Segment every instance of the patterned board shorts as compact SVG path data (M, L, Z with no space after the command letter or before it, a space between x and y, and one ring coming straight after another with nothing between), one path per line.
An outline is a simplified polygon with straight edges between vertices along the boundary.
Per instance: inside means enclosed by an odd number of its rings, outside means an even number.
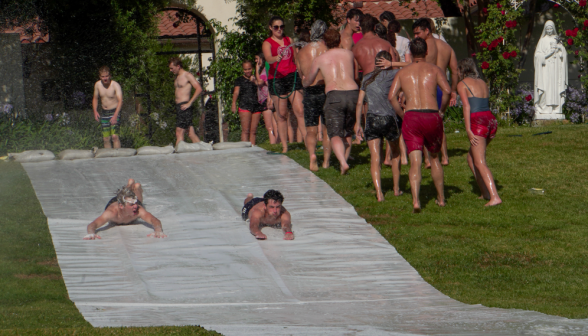
M115 113L116 109L112 109L110 110L104 110L100 118L103 138L107 138L119 134L120 120L120 113L117 118L117 122L113 125L109 122Z

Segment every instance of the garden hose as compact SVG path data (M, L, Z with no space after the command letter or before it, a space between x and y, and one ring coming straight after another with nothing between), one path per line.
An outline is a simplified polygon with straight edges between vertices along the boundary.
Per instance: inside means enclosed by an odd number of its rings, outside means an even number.
M273 89L275 96L276 96L280 99L287 99L292 95L295 90L296 84L297 75L297 71L295 72L293 86L291 91L288 95L283 98L279 95L278 96L277 91L275 85L276 77L278 68L281 61L281 59L276 66L274 73L273 84Z

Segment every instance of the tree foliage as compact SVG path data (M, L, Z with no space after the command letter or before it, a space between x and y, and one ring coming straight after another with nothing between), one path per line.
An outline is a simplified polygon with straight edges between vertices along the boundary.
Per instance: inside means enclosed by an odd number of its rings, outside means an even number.
M220 44L210 68L210 75L216 79L216 92L223 103L223 111L232 131L240 127L238 117L231 113L230 106L232 99L233 84L235 79L242 74L241 64L244 59L253 60L255 55L261 52L262 43L269 35L268 22L272 15L282 16L287 23L292 22L298 26L310 25L315 19L320 19L328 23L337 24L337 17L333 15L336 11L339 0L235 0L237 9L237 15L234 19L238 31L229 31L226 25L214 20L209 21L215 32L215 39Z
M98 68L104 65L109 66L114 79L122 85L125 100L134 98L135 93L149 93L150 99L151 115L140 122L135 116L133 122L140 133L149 135L155 144L166 144L173 140L173 126L175 121L173 77L168 68L167 61L169 56L159 56L156 52L172 50L170 46L160 44L157 39L159 33L157 27L160 11L169 5L169 0L89 0L85 1L69 0L2 0L0 4L0 31L7 28L36 26L40 30L49 33L51 53L51 76L56 82L60 90L60 97L66 110L72 108L70 101L81 95L85 97L85 109L89 107L94 84L98 79ZM189 7L195 5L195 0L187 0L183 3Z
M586 0L573 1L563 0L558 1L558 6L562 6L573 18L573 22L567 22L567 24L572 24L572 28L564 31L564 36L562 36L568 53L574 55L574 59L571 63L579 64L581 73L586 69L586 62L588 58L588 8ZM579 77L585 91L588 90L588 76L581 74ZM557 18L559 28L562 29L562 21L559 14Z
M477 25L478 32L476 36L480 44L480 51L475 55L489 84L490 92L490 100L492 107L504 112L521 98L514 93L518 85L519 74L523 71L517 68L520 50L517 46L517 42L515 34L522 14L522 8L515 9L509 1L502 1L485 8L481 8L481 12L487 14L487 20Z

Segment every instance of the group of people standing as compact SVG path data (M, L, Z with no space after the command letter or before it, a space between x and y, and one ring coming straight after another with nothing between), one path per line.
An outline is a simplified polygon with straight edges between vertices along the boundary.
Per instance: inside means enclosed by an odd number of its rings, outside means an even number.
M243 62L244 76L236 81L232 110L239 111L242 122L256 125L262 113L271 138L281 140L283 152L287 152L287 117L289 100L310 156L310 170L319 170L316 151L320 123L324 124L323 147L324 153L323 168L328 168L331 151L338 159L342 176L349 170L348 162L354 134L357 141L366 140L371 154L371 172L378 200L384 201L380 175L382 161L392 167L395 197L402 194L399 184L400 167L410 159L409 177L413 199L413 212L420 212L419 194L423 159L426 167L430 169L437 192L436 204L445 207L443 166L449 164L443 124L443 114L446 108L457 104L458 94L462 101L467 135L472 145L468 153L468 163L477 181L487 206L501 204L492 174L486 164L485 149L496 134L497 123L488 105L489 91L487 85L480 77L474 60L469 57L458 62L454 50L436 33L431 19L417 19L412 26L415 39L411 41L399 35L401 25L390 12L384 12L379 19L354 8L347 13L345 26L340 30L329 28L325 22L318 20L313 23L307 41L294 43L284 32L284 20L276 16L269 21L271 36L263 42L262 53L256 59L256 69L254 78L251 61ZM252 126L246 135L253 139ZM263 69L264 60L270 69ZM447 78L450 70L450 83Z

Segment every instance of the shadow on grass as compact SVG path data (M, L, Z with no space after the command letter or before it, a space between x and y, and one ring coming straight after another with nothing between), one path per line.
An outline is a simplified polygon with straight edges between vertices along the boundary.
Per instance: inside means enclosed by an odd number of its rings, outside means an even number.
M469 184L470 184L472 188L471 191L473 194L480 195L482 194L482 192L479 187L476 180L473 175L471 176L470 177ZM499 182L498 180L494 179L497 191L501 191L503 188L503 187Z
M460 157L468 153L469 150L464 149L460 148L454 148L452 149L448 149L448 156L451 157Z
M437 196L437 191L433 181L431 181L426 184L421 184L420 194L421 208L423 211L427 206L427 205L431 200L435 200ZM444 185L444 193L446 204L453 195L458 194L464 192L461 188L454 186Z

